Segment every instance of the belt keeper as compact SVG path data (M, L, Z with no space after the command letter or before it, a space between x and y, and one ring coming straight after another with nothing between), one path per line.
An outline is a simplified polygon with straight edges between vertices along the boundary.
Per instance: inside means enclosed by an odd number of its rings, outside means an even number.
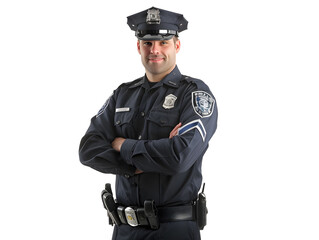
M117 211L119 218L123 224L128 224L126 219L125 212L125 207L121 206L118 206Z
M154 201L149 200L145 200L144 203L144 208L145 214L148 219L150 226L150 228L155 230L159 228L159 220L156 207Z

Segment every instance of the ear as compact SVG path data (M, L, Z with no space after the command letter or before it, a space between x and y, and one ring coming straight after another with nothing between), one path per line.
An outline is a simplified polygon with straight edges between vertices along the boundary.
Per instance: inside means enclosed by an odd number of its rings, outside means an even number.
M179 39L178 39L175 44L176 52L177 54L180 50L181 44Z
M141 54L140 47L140 40L137 40L137 49L139 54Z

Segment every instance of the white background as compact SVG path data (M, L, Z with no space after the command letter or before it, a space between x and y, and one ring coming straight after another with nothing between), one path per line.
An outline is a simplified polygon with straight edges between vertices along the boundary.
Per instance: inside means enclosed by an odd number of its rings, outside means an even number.
M208 225L202 233L203 240L258 239L319 239L318 147L319 123L318 107L319 53L318 16L319 8L310 0L224 1L140 1L28 0L5 0L0 3L0 87L1 131L0 201L1 239L110 239L112 228L107 225L107 216L100 199L100 194L105 182L114 182L114 176L103 174L81 165L78 159L79 142L89 125L90 118L95 115L106 99L120 83L130 81L143 75L144 71L136 47L136 39L126 24L126 17L153 6L184 14L189 23L188 30L180 34L182 48L177 60L181 73L202 79L209 85L217 100L219 111L218 129L204 158L203 169L209 208Z

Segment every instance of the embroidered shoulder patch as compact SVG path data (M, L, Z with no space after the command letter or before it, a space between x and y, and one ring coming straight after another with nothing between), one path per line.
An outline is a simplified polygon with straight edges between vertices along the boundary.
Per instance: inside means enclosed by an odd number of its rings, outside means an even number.
M202 118L211 116L213 112L215 101L211 95L204 91L194 91L196 92L192 92L192 103L194 111Z
M106 101L102 107L101 108L96 115L96 118L98 118L105 110L108 106L110 101L110 97L111 98L113 94L106 100Z

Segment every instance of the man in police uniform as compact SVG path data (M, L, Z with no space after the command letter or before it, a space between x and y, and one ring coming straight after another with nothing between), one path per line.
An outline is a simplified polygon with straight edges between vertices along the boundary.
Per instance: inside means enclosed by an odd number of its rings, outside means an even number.
M128 17L128 24L138 39L137 48L146 72L145 76L119 86L105 103L96 116L92 118L89 128L81 141L79 150L80 160L83 164L103 173L111 173L116 175L116 190L117 210L121 223L114 226L113 238L118 240L149 239L177 240L200 239L200 235L198 223L199 214L196 205L196 201L202 182L201 166L203 156L208 147L208 143L217 128L217 108L215 99L209 88L203 81L190 77L181 74L176 64L176 55L180 49L179 33L187 28L187 21L182 15L153 7Z

